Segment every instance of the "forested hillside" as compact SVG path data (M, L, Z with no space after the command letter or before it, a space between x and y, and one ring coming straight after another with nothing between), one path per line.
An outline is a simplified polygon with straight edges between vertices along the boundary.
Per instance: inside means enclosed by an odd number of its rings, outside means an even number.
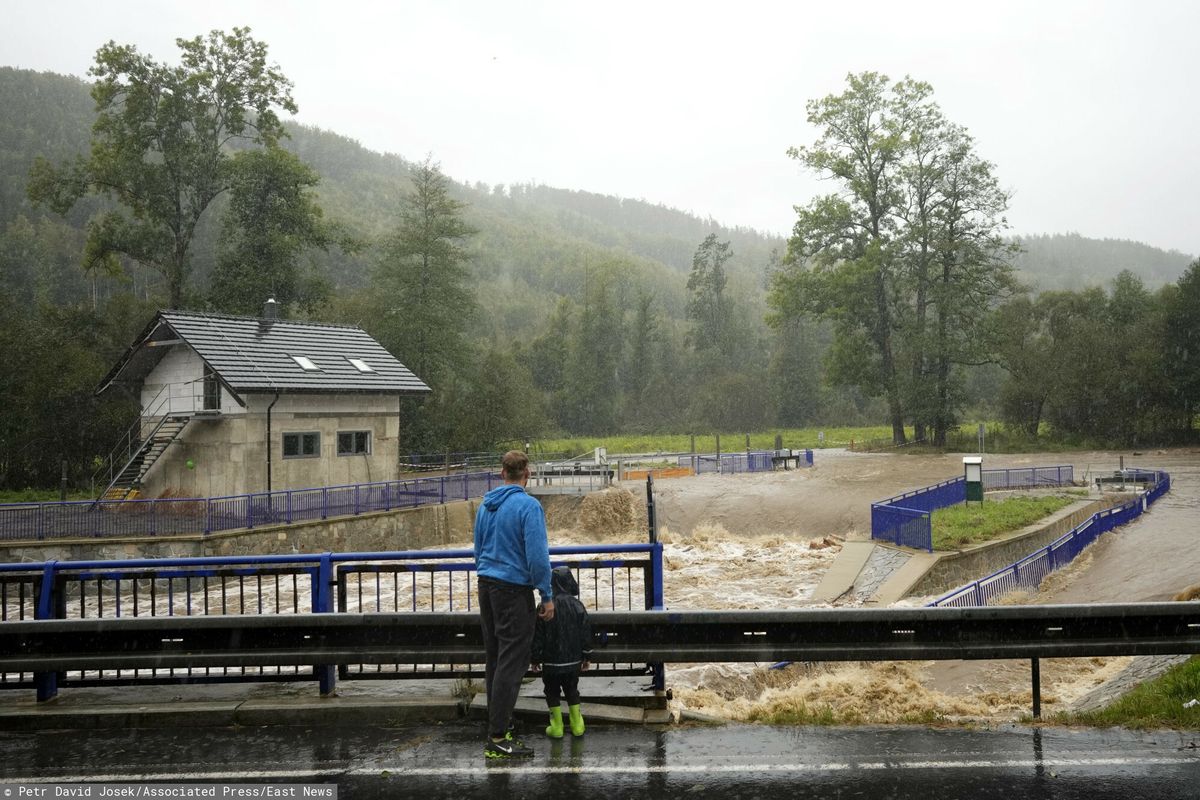
M646 202L535 185L490 186L451 184L451 194L466 203L466 218L480 230L472 245L474 270L484 289L510 282L541 295L574 295L582 284L587 265L616 260L629 263L648 288L673 291L677 296L667 307L681 312L684 280L697 244L710 232L732 242L734 253L728 268L750 290L761 289L763 269L772 249L783 249L783 240L746 230L726 229L714 222ZM88 84L76 78L0 67L0 99L6 112L0 120L0 224L6 225L22 213L32 220L48 215L32 208L25 194L29 171L36 155L62 160L87 152L95 111ZM399 156L368 151L353 140L328 131L288 123L290 138L282 143L321 176L316 192L326 216L342 223L363 242L373 241L393 229L401 196L408 190L412 163ZM318 259L336 287L354 287L366 285L371 253ZM196 293L201 294L212 266L216 229L209 225L195 245ZM99 201L81 204L65 220L80 229ZM533 322L543 320L555 302L544 297L535 300Z
M1180 279L1193 257L1173 250L1167 251L1137 242L1115 239L1093 239L1074 234L1044 234L1017 236L1021 249L1014 262L1021 279L1039 290L1076 290L1098 286L1107 286L1124 270L1137 276L1151 289Z

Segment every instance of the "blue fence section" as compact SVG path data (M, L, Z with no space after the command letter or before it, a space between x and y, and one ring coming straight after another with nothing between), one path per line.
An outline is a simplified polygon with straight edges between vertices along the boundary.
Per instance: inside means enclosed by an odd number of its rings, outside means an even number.
M1016 590L1035 591L1049 573L1067 564L1102 534L1136 519L1170 488L1170 477L1166 472L1150 470L1132 470L1130 480L1148 483L1149 488L1145 493L1123 504L1099 512L1049 545L988 576L960 587L928 604L930 606L953 606L960 607L989 605L1002 596Z
M1058 465L1056 466L983 470L982 480L985 491L1011 489L1035 488L1045 486L1053 487L1073 484L1074 478L1073 465Z
M472 550L353 553L0 564L0 620L251 614L341 613L473 611L478 607ZM571 567L580 586L580 598L590 610L646 610L663 608L662 543L551 547L551 564ZM37 682L52 680L59 686L82 686L220 682L322 680L323 691L333 675L315 676L312 668L283 666L271 669L163 669L78 673L59 677L18 673L0 674L0 688L38 688L40 697L45 687ZM338 665L339 676L359 678L454 677L482 675L481 665ZM600 669L606 674L651 675L657 666L641 664Z
M691 467L696 474L727 474L771 471L784 461L773 451L748 451L742 452L679 455L676 462L680 466ZM813 466L813 450L793 451L796 455L791 458L798 466Z
M0 505L0 540L34 540L195 534L315 520L481 497L501 481L496 470L408 480L259 493L216 498L62 502Z
M965 478L959 477L872 504L872 538L891 542L897 545L932 551L930 516L931 511L965 502ZM1073 467L1069 465L1058 466L984 470L982 474L984 489L990 491L995 490L1067 485L1073 484Z
M881 539L902 546L932 551L932 540L930 518L931 511L965 501L965 479L960 477L872 504L872 539Z

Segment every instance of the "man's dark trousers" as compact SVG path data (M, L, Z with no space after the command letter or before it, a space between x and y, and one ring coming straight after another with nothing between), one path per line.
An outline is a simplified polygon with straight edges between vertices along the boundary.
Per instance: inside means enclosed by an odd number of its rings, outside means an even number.
M488 702L489 734L496 735L506 731L511 721L523 677L529 666L536 616L533 591L530 587L517 585L480 576L478 582L478 593L486 656L486 689Z

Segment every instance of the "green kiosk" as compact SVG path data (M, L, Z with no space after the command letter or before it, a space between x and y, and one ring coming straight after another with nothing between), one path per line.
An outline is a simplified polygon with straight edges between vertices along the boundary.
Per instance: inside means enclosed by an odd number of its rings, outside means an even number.
M965 483L965 498L966 502L975 501L982 503L984 498L984 491L982 479L982 456L968 456L963 458Z

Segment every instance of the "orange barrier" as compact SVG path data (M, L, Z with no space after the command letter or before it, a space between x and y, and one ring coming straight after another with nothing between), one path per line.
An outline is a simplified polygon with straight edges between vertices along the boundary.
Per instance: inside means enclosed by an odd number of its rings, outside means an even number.
M674 478L691 476L695 474L691 467L682 466L678 467L647 469L630 469L625 471L624 476L624 480L642 480L646 479L648 475L652 475L655 479L666 478Z

